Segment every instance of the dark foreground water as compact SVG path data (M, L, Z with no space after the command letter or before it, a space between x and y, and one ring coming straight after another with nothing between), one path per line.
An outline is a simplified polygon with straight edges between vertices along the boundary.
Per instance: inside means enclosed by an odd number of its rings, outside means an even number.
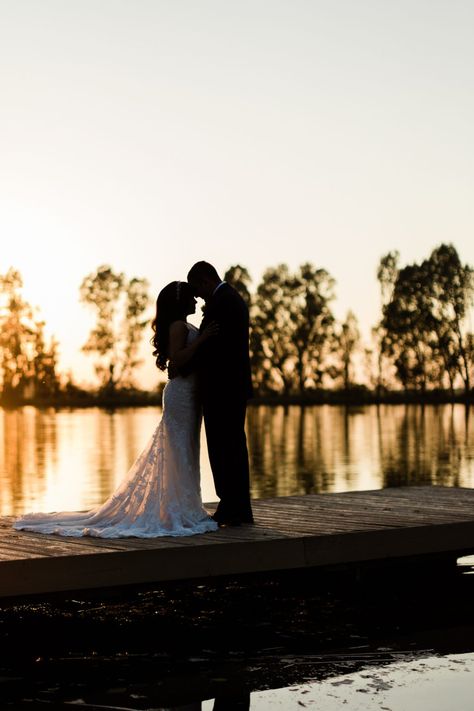
M170 585L116 593L99 593L0 604L0 708L27 709L177 710L184 711L290 709L414 711L470 711L474 686L474 558L455 568L364 570L359 578L347 573L302 572ZM254 497L349 490L416 484L474 486L474 433L471 414L462 405L434 407L396 406L354 408L332 407L250 408L248 431ZM0 510L4 515L28 510L84 509L101 502L115 487L149 437L161 414L157 408L126 410L110 413L97 410L47 411L26 408L0 412ZM213 500L214 494L203 441L203 498Z
M467 565L453 569L368 569L357 578L347 573L304 572L221 580L210 583L183 583L125 592L117 596L74 597L21 604L3 604L0 611L1 660L0 667L0 692L3 708L26 709L178 709L182 711L250 709L382 709L392 711L469 711L474 695L474 569Z

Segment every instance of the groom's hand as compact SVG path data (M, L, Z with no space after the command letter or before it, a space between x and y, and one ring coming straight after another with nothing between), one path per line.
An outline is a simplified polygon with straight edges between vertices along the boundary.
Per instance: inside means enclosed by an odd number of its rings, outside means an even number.
M206 340L214 336L218 335L219 331L219 325L216 321L212 321L204 327L200 333L201 339Z
M168 365L168 377L170 380L178 376L178 369L170 363Z

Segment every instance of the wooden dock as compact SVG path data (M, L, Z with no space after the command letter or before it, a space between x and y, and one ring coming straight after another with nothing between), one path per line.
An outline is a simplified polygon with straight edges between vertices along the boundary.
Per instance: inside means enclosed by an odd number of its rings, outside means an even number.
M454 557L474 553L474 489L434 487L406 487L383 490L286 497L253 501L256 525L221 529L217 532L182 538L134 539L76 539L14 531L11 527L11 518L0 518L0 597L150 583L246 573L361 563L386 559L447 554Z

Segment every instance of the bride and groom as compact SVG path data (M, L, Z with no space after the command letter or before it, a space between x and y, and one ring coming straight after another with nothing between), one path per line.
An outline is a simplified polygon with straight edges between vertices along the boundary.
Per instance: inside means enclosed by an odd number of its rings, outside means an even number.
M249 490L249 465L244 425L247 400L252 392L248 343L249 319L247 306L238 293L220 278L212 264L200 261L190 269L187 282L173 281L158 294L156 313L152 326L154 333L152 340L157 367L168 371L169 379L164 389L162 418L150 440L116 491L100 507L88 512L29 513L13 523L15 529L68 536L129 537L185 536L215 530L221 525L236 525L253 522ZM213 517L203 508L200 487L200 430L203 416L210 462L219 504ZM187 322L187 316L195 312L197 295L205 300L204 316L199 330Z

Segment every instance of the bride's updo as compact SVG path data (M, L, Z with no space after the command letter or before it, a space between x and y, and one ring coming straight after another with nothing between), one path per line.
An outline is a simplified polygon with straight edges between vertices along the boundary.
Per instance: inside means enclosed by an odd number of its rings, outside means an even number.
M189 312L189 305L194 295L191 287L187 282L173 281L162 289L157 297L156 306L156 314L152 324L152 328L154 332L151 342L154 348L153 354L156 358L156 366L162 371L166 370L168 358L169 338L169 330L170 326L174 321L181 320L186 320L186 316Z

